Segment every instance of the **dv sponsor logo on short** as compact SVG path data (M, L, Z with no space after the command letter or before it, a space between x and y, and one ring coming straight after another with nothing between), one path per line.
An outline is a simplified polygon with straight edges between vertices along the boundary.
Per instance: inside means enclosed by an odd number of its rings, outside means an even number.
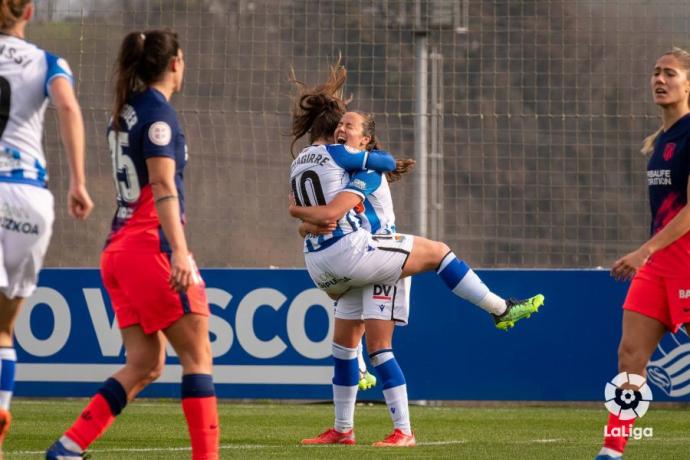
M392 297L391 297L393 286L391 285L378 285L374 285L372 299L377 300L381 300L390 301Z
M679 297L679 299L689 299L690 297L690 289L679 289L678 293Z
M645 415L653 398L652 392L644 377L626 372L621 372L605 385L605 406L610 413L616 416L622 421L632 421ZM654 436L652 427L645 427L624 425L619 427L613 427L610 431L608 426L604 426L604 437L612 437L628 436L637 439Z

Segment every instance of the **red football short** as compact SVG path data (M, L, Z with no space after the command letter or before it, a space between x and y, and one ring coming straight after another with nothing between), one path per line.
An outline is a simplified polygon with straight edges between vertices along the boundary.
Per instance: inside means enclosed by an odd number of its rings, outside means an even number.
M690 323L690 277L684 278L672 278L660 276L646 263L636 274L633 279L624 303L623 308L627 310L634 311L659 321L669 330L675 333L684 323Z
M115 312L119 327L122 329L136 324L140 325L145 333L149 334L166 328L187 313L193 313L209 316L210 312L203 282L191 285L185 293L180 293L171 288L168 281L171 271L170 261L166 253L103 252L101 258L101 275ZM197 272L198 280L202 279Z

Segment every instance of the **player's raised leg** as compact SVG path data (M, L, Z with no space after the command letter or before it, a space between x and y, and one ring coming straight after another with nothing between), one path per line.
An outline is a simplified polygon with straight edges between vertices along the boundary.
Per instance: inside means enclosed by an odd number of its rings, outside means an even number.
M421 237L415 236L411 253L403 269L401 277L405 277L417 273L434 270L450 290L459 297L464 299L490 313L493 317L497 328L506 330L514 326L517 321L529 317L543 305L544 297L540 294L525 300L506 300L492 292L467 263L459 259L445 243L434 241Z

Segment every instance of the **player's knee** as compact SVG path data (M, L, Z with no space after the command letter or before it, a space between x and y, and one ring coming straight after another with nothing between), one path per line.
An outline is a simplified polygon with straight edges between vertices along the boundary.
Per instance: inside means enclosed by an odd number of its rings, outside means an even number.
M147 385L158 379L161 375L164 367L164 362L154 362L147 366L140 368L139 378L141 385Z
M392 349L392 342L384 340L371 340L367 339L366 342L367 351L369 355L375 354L383 350L388 350Z
M209 373L212 366L212 355L210 343L205 343L190 349L184 350L178 352L179 358L184 371L188 373Z
M439 259L439 260L446 256L451 250L449 246L446 243L442 242L436 242L437 244L437 252Z
M637 374L643 374L649 358L648 354L644 352L641 348L629 343L620 343L618 350L618 366L620 372L629 372Z

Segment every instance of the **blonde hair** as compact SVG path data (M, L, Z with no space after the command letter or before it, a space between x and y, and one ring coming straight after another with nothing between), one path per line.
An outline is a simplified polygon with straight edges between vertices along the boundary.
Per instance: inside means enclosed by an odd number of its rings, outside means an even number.
M680 63L682 67L686 72L687 78L690 79L690 53L678 47L674 47L669 51L661 55L664 56L670 55L676 58ZM662 126L653 133L644 139L640 150L643 155L648 155L653 153L656 140L663 130ZM688 106L690 109L690 95L688 101Z
M24 13L25 8L32 0L0 0L0 30L6 30L12 28L21 18Z

